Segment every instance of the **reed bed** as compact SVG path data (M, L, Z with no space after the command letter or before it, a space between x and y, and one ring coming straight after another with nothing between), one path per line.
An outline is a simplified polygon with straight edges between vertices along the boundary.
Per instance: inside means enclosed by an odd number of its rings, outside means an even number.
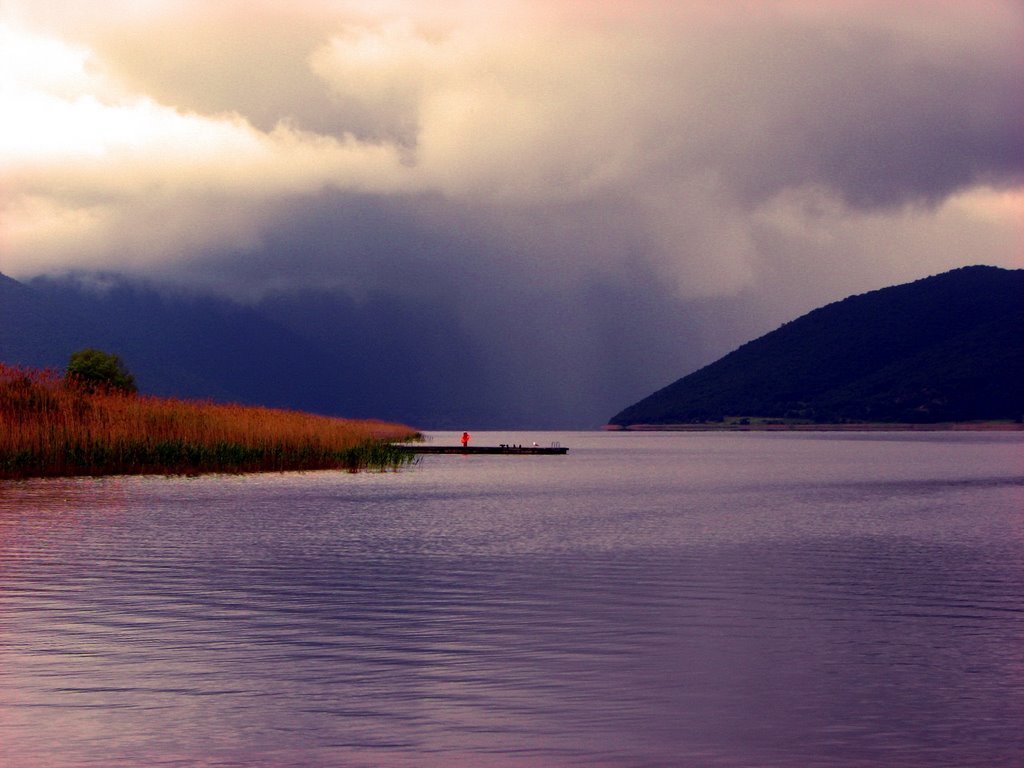
M349 420L275 409L102 392L88 393L63 381L55 372L0 365L0 479L88 475L233 473L326 469L395 469L409 461L409 457L390 444L417 438L417 432L405 426L372 420Z

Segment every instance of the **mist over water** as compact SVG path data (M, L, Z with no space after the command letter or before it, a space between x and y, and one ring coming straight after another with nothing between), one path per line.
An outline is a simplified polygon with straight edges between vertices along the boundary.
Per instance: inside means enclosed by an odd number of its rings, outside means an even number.
M740 765L1009 765L1024 753L1018 718L1024 707L1023 469L1020 433L788 434L474 433L474 444L562 442L569 456L426 456L413 469L391 474L311 473L226 477L35 481L0 485L0 743L4 765ZM454 433L431 435L436 443L455 443Z

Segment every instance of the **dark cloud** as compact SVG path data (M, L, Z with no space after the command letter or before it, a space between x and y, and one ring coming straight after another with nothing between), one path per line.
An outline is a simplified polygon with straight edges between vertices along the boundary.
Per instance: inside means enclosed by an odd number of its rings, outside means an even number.
M847 203L858 208L890 207L908 203L936 204L955 192L976 185L1019 186L1024 178L1024 90L1020 89L1022 24L994 30L979 16L979 29L945 29L946 34L928 36L917 26L888 25L877 19L836 19L771 18L764 24L731 23L717 29L695 49L682 50L673 65L682 75L665 74L665 81L687 84L668 107L680 117L678 137L668 142L670 153L661 153L665 173L685 173L702 166L722 175L725 185L747 206L755 206L786 189L814 185L834 192Z

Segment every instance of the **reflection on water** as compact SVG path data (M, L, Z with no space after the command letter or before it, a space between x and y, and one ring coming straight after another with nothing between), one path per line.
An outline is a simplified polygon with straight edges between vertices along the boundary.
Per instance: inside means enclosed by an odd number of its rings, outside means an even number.
M959 765L1020 764L1024 746L1018 723L1024 708L1024 468L1018 435L649 435L580 433L547 436L573 448L566 457L428 456L411 470L385 475L322 473L181 479L131 478L0 484L0 765L171 765ZM528 442L535 435L474 435L476 442Z

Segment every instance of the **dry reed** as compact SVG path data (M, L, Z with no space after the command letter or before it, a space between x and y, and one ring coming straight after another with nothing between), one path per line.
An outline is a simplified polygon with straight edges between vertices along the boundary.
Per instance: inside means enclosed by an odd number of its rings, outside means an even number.
M409 458L391 447L390 443L416 438L415 431L405 426L370 420L349 420L275 409L99 392L90 394L63 382L55 372L0 365L0 478L124 474L194 474L210 472L250 472L340 468L348 470L396 468Z

